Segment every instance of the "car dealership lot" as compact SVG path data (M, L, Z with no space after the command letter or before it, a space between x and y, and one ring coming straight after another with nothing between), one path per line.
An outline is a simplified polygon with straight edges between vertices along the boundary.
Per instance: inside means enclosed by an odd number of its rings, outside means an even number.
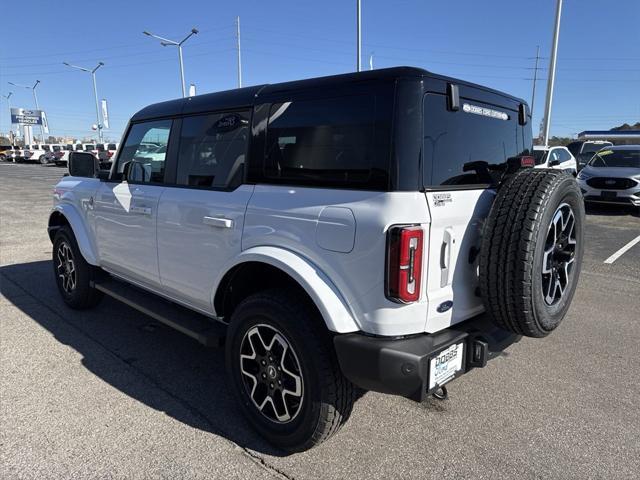
M65 170L57 167L0 163L0 268L2 295L0 302L0 415L3 475L14 477L159 477L422 478L634 478L640 469L639 412L640 385L635 379L640 363L637 353L640 334L640 244L636 244L610 265L603 261L640 234L640 216L611 207L590 208L586 226L587 243L580 286L564 324L544 342L528 338L511 347L505 356L451 384L447 402L432 400L420 405L401 398L368 393L357 402L351 420L337 436L310 452L288 456L275 451L250 430L234 406L225 383L222 352L209 350L108 297L94 311L74 312L64 306L56 290L50 264L51 246L45 230L53 186Z

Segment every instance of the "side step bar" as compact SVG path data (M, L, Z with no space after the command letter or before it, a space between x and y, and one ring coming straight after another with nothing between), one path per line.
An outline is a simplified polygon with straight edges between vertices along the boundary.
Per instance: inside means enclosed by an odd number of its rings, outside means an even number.
M111 276L94 282L93 286L98 290L114 298L168 326L195 339L202 344L209 347L221 347L224 343L226 332L226 326L213 319L192 311L151 293L142 290L134 286L115 279Z

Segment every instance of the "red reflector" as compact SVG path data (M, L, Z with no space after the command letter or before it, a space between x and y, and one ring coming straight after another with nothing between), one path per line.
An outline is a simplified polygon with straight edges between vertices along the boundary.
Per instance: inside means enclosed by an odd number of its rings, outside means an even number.
M392 227L389 231L387 258L387 269L386 296L392 300L407 303L418 301L420 295L421 277L424 236L422 227L412 226L410 227Z
M521 162L521 166L524 167L534 167L535 165L535 158L532 156L522 156L521 158L520 156Z

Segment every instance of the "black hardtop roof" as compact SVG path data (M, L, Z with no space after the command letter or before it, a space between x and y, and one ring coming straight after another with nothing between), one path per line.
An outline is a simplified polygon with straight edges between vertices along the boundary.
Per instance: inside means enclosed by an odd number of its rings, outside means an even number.
M266 84L200 95L157 103L148 106L135 113L131 120L136 121L175 115L205 112L213 109L222 110L254 105L259 97L275 93L301 89L310 89L335 86L353 82L369 82L378 81L382 83L397 80L403 78L420 78L427 77L461 85L499 95L518 103L527 103L523 100L493 89L458 79L436 74L420 68L402 66L389 68L305 79L274 84Z

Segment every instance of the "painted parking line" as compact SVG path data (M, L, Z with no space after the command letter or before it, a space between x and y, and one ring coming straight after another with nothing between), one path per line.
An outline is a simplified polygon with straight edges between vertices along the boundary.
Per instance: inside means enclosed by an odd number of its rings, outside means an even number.
M609 257L603 262L606 264L611 264L614 262L626 252L636 244L640 242L640 235L639 235L617 251Z

